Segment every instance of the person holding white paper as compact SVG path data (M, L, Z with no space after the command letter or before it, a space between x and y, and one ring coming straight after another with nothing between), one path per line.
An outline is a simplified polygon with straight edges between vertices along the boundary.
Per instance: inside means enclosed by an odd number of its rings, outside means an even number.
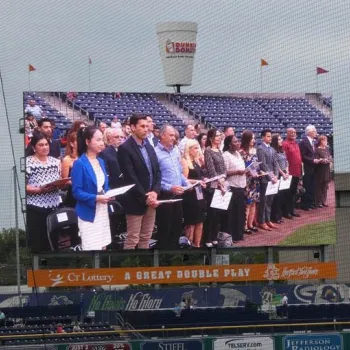
M190 183L198 183L200 180L200 184L196 186L192 189L185 192L183 196L183 210L185 230L186 237L189 239L193 247L200 248L203 229L205 203L202 188L206 186L203 181L203 172L201 168L199 159L200 155L199 152L200 146L197 140L188 140L185 147L184 155L182 159L182 163L183 173Z
M175 138L175 129L169 125L163 125L160 130L160 141L155 148L161 174L161 188L159 200L173 199L177 196L182 196L184 192L184 188L190 184L182 172L181 159L180 153L177 146L174 146ZM183 214L182 201L167 203L158 206L156 218L157 226L157 248L164 249L175 249L179 247L179 240L183 230L182 223Z
M82 250L104 250L111 242L111 235L109 223L108 204L111 199L104 194L109 190L108 178L103 160L97 156L104 148L103 136L101 131L94 126L89 126L84 129L79 130L77 137L79 158L74 162L71 174L72 186L72 192L77 202L75 209L78 217L78 223L82 244Z
M260 177L260 200L259 204L258 217L259 227L264 230L270 231L279 227L271 222L271 208L273 200L273 195L266 196L266 192L269 180L275 183L278 181L276 176L277 174L277 167L273 157L274 149L270 146L272 138L272 134L270 129L264 129L261 133L262 140L262 144L258 147L257 152L258 159L260 163L260 168L266 175Z
M47 227L46 220L48 215L60 205L60 198L58 188L45 186L49 182L57 180L61 178L61 168L60 161L53 157L49 156L49 143L45 135L41 133L34 133L31 142L33 149L34 155L26 157L26 166L27 220L27 228L29 239L29 244L33 252L37 253L51 250L47 234Z
M271 213L271 220L274 222L279 224L283 222L282 216L288 219L293 219L293 216L289 212L289 208L287 202L289 197L289 188L284 190L279 190L277 194L274 196ZM283 140L280 134L273 134L272 137L271 147L275 150L274 155L274 160L277 166L278 174L278 179L287 179L290 177L289 172L289 164L282 146Z
M224 141L223 156L226 168L227 179L232 195L229 207L227 211L227 232L232 236L233 244L243 239L245 220L245 188L247 183L246 178L246 172L245 163L239 152L240 147L240 143L234 135L231 135L226 137Z
M222 140L222 133L216 129L209 129L207 136L206 147L204 154L206 169L206 177L211 178L221 175L226 175L225 163L219 148ZM204 230L206 245L209 249L218 245L217 237L220 229L220 221L221 211L211 207L211 204L215 189L219 189L224 191L225 178L224 177L219 180L211 182L210 187L206 193L207 211L207 216L204 225Z
M247 234L251 234L258 231L258 228L254 225L257 203L259 201L260 185L258 174L259 168L258 168L257 172L252 174L249 170L246 174L247 178L247 183L245 195L246 197L246 210L245 233ZM240 153L242 157L245 162L246 167L250 166L252 163L256 163L259 167L258 159L256 154L255 141L255 137L254 133L250 130L244 130L242 134L241 141L241 148Z

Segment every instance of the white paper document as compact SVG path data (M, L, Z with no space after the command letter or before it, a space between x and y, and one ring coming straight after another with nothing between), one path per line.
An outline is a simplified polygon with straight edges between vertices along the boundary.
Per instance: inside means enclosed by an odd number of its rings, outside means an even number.
M159 204L173 203L175 202L182 201L182 199L171 199L167 200L160 200L156 202Z
M254 161L256 162L253 162L248 166L246 168L247 173L254 177L258 176L258 171L260 170L260 166L261 162L260 162Z
M196 186L200 184L200 181L196 181L195 183L191 184L186 187L184 187L184 191L190 190L191 189Z
M280 181L278 180L274 185L271 180L270 182L269 180L265 196L271 195L274 195L278 193L279 185Z
M285 181L283 177L280 178L280 181L279 190L286 190L290 188L291 184L292 176L289 176Z
M219 180L226 177L225 176L224 174L221 175L219 175L205 180L204 182L205 184L215 181Z
M219 190L215 190L213 198L211 203L211 207L214 208L223 210L227 210L232 196L232 192L227 192L223 195L221 191Z
M110 190L105 193L106 196L111 197L117 196L125 193L133 187L136 185L134 184L126 186L125 186L113 189Z

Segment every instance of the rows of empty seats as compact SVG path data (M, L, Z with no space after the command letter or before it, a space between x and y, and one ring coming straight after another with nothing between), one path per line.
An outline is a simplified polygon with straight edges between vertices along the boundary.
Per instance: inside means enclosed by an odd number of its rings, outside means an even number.
M338 303L331 303L329 304L311 304L289 305L288 308L288 319L295 319L304 320L312 318L333 321L334 319L338 320L343 320L350 321L350 304ZM281 313L281 308L279 307L277 311L279 315Z
M168 122L177 127L180 132L183 131L185 125L183 121L171 112L159 101L152 94L142 93L121 93L116 97L111 93L99 93L83 92L78 94L74 102L74 108L79 109L90 117L98 121L103 121L110 124L114 116L117 116L122 122L133 113L140 113L152 116L154 121L158 126Z
M251 129L258 136L261 131L266 128L270 128L275 132L281 133L284 138L286 128L291 127L296 128L298 138L302 137L306 126L310 124L314 124L320 134L333 134L332 125L330 119L303 98L256 99L225 96L201 95L187 95L172 95L170 99L198 119L210 126L221 128L228 126L234 126L238 135L245 129Z
M180 317L176 316L175 312L171 310L163 310L142 312L134 311L135 312L128 311L123 313L124 321L129 322L134 328L143 329L162 328L162 326L168 327L193 327L198 326L202 327L209 326L220 326L231 325L235 323L254 322L268 320L268 315L254 310L249 310L242 308L214 308L212 309L197 309L183 310Z
M0 337L2 345L17 345L49 343L79 342L84 341L103 341L116 339L120 336L113 332L113 328L107 323L85 323L80 325L80 327L85 334L81 333L73 333L73 325L67 325L64 327L65 333L59 334L60 335L54 333L54 327L43 324L36 326L10 327L4 327L0 328Z
M70 129L72 124L71 120L61 113L47 102L43 97L38 94L34 92L25 92L24 95L24 110L27 105L28 105L28 101L31 100L35 100L36 104L42 109L44 116L45 116L51 120L55 121L56 127L62 131L63 132Z

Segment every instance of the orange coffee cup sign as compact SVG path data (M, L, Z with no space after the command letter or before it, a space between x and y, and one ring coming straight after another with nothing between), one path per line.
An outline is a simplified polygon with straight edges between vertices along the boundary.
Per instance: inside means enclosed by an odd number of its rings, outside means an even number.
M137 284L165 284L208 282L262 281L285 280L334 279L336 276L336 262L316 263L306 263L264 264L238 265L212 266L180 266L158 267L126 268L77 269L31 270L27 270L28 282L28 287L52 287L114 285Z

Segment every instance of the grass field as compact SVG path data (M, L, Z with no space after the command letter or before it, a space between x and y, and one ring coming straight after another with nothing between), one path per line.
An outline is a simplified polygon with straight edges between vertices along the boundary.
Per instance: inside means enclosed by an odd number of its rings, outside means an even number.
M296 245L296 246L309 245L324 245L335 244L336 240L336 227L334 219L329 221L323 222L316 224L312 224L306 225L298 229L290 235L284 240L277 245L287 246L291 246Z

